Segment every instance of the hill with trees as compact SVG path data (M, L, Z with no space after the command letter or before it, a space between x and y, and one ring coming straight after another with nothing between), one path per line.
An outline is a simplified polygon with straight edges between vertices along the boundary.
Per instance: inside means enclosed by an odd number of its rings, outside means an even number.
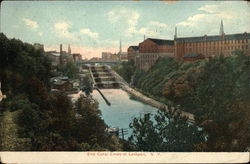
M147 72L140 70L135 70L133 75L135 79L133 81L133 86L148 96L172 106L179 106L181 110L187 111L193 113L195 116L196 125L204 130L208 137L206 141L196 146L195 151L248 151L250 147L249 137L250 139L250 133L248 120L250 119L250 57L240 51L236 51L234 55L229 57L218 55L216 57L198 61L196 62L184 62L178 61L173 58L159 58L155 65Z
M81 97L74 106L68 96L63 93L51 93L49 79L51 75L51 62L45 57L43 52L35 49L32 45L16 39L8 39L2 32L0 35L0 78L2 85L1 91L8 97L0 102L0 151L68 151L72 150L76 151L85 150L121 150L121 146L118 139L109 135L106 131L107 126L101 117L101 113L98 107L98 103L90 97ZM76 72L72 66L71 72Z

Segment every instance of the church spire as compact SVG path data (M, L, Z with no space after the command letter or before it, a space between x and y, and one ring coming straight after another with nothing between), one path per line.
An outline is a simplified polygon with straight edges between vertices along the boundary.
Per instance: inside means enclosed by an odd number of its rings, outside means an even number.
M177 27L175 27L175 32L174 39L178 38L177 37Z
M68 46L68 54L72 54L71 53L70 43Z
M220 31L220 35L224 35L226 33L224 33L223 20L221 20Z
M121 53L122 52L122 48L121 39L120 40L120 47L119 52Z

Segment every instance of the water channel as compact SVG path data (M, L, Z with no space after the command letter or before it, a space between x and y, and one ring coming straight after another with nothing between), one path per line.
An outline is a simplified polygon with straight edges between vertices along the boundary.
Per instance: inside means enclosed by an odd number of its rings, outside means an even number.
M125 128L123 129L129 128L129 123L132 122L133 118L142 116L147 113L154 113L158 110L157 109L153 107L138 101L130 97L130 95L124 91L120 89L103 89L101 90L105 97L111 102L111 106L108 106L102 98L100 94L95 90L94 89L93 96L99 103L99 108L102 112L102 117L108 126L114 127ZM128 135L125 136L125 138L129 137L131 135L132 131L131 129L128 129Z
M102 117L106 123L109 127L118 127L119 129L123 128L124 129L128 129L128 134L124 136L126 140L132 133L132 129L128 128L131 121L132 123L133 118L142 116L147 113L152 113L152 114L156 113L157 109L151 106L141 102L134 99L126 92L121 89L101 89L102 92L109 101L111 104L111 106L108 106L98 92L98 91L94 90L92 94L95 99L99 102L99 109L100 109L102 113Z

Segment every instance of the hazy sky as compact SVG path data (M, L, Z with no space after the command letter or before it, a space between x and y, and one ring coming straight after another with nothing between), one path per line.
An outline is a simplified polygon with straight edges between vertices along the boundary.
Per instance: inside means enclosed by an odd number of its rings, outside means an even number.
M138 45L143 39L144 34L148 37L166 39L173 39L175 25L178 29L178 37L209 35L215 35L219 34L220 22L222 18L224 22L224 29L226 34L250 32L250 4L244 1L193 1L189 2L181 1L170 2L158 1L106 1L102 2L98 1L40 1L18 2L4 1L1 5L1 32L5 33L10 38L14 37L30 43L41 43L45 45L46 50L59 50L59 43L63 43L65 51L68 44L71 44L72 52L77 52L82 54L88 58L95 56L101 56L101 52L106 51L117 52L119 48L119 39L122 39L123 51L126 51L128 46L133 45Z

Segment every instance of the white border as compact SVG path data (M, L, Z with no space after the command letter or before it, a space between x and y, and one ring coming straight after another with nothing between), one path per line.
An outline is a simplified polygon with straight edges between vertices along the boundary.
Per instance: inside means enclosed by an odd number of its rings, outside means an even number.
M236 152L224 152L214 153L216 152L211 153L203 152L195 153L189 152L191 153L178 153L180 152L173 153L143 152L96 152L90 151L92 152L0 152L1 162L4 163L37 163L35 164L42 163L80 163L245 163L249 162L249 152L242 152L244 153Z

